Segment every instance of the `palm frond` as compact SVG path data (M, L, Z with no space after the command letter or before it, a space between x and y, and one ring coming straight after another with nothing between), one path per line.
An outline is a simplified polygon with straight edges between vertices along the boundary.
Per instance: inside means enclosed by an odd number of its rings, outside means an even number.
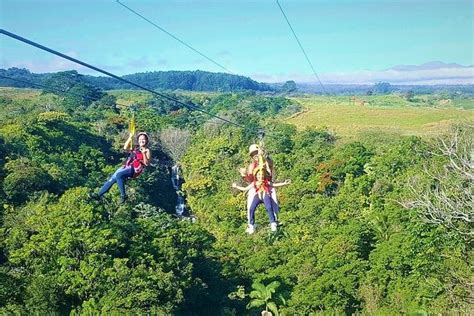
M249 304L247 306L248 309L250 309L254 307L258 307L263 306L265 305L265 301L261 299L253 299L255 300L251 300Z
M252 284L252 288L256 290L262 292L260 293L265 293L266 288L262 283L258 282L255 282Z
M268 309L273 312L275 316L278 316L279 315L277 305L273 302L268 302L267 305Z
M276 292L274 291L282 284L278 281L274 281L272 282L266 286L267 289L272 290L273 290L272 293Z
M252 291L251 291L249 295L251 299L252 298L255 298L264 299L264 293L259 292L261 291L254 290Z

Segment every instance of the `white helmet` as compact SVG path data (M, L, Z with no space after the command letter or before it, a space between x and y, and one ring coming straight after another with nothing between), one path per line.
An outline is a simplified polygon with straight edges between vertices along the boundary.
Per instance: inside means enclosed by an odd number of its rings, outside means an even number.
M259 146L257 144L253 144L249 146L249 155L252 156L253 156L253 154L259 150Z
M138 141L139 137L143 135L144 136L146 137L146 142L147 146L149 142L149 137L147 133L145 132L139 132L136 137L137 141L138 144Z

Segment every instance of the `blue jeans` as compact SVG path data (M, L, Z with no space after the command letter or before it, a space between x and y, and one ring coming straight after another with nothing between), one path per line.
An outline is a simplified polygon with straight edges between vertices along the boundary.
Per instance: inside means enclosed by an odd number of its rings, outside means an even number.
M121 167L117 170L115 172L102 187L99 192L99 196L101 196L105 194L112 186L115 182L116 182L120 192L122 199L126 196L125 192L125 188L124 181L128 178L132 177L134 172L133 167L129 166L130 167Z
M258 205L262 203L264 204L267 211L267 213L269 217L270 223L276 222L275 214L272 206L275 202L272 203L272 199L268 194L264 194L263 202L257 195L254 196L251 204L249 210L248 218L249 222L249 224L254 225L255 221L255 211Z

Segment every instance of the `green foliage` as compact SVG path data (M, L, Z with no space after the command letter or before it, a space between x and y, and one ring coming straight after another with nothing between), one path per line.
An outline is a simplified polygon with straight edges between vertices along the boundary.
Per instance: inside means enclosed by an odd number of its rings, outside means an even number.
M289 93L297 91L297 87L296 83L292 80L288 81L286 81L281 88L281 92L282 91L286 93Z
M10 265L23 272L22 277L25 281L24 294L26 298L25 307L30 313L52 313L71 310L108 313L149 311L155 313L170 313L178 308L185 310L197 304L186 300L185 295L192 292L196 299L207 297L203 290L206 282L216 277L203 274L202 264L212 268L212 262L203 252L211 246L212 239L201 230L184 222L177 222L162 212L154 210L152 217L140 217L135 220L131 217L132 209L120 208L113 215L101 205L92 205L86 202L87 189L77 188L65 192L59 200L46 195L28 204L17 213L9 214L5 226L10 232L4 236L4 244L7 248ZM16 301L10 293L6 301Z
M174 212L177 198L176 192L173 189L171 181L171 175L169 169L165 166L159 166L155 167L151 166L146 169L145 172L136 179L127 183L129 190L134 196L135 200L154 205L160 205L161 208L169 212ZM159 155L159 152L154 151L153 155Z
M281 124L274 124L272 129L269 131L271 134L268 144L268 150L277 154L281 154L282 153L287 154L291 152L294 146L294 142L292 138L296 131L296 128L292 125L279 123Z
M64 105L66 109L71 110L81 110L91 105L93 101L101 98L103 94L96 88L90 85L81 82L68 89L65 94L65 98Z
M36 191L46 190L52 188L52 177L43 169L40 166L32 164L30 160L23 158L12 160L5 164L5 168L9 171L3 182L3 189L8 199L18 202L24 202L27 198L30 195Z
M63 72L60 72L50 75L45 81L44 85L53 89L61 91L61 93L64 97L63 107L68 111L80 110L86 108L91 105L94 100L98 100L102 98L104 94L97 88L85 82L84 77L75 71L67 71Z
M43 123L47 122L62 121L66 121L70 119L70 117L67 113L54 111L50 111L48 112L44 112L39 114L38 117L38 121Z
M167 89L171 90L175 89L204 91L228 91L251 90L269 90L268 86L254 81L247 77L233 75L221 73L213 73L197 70L199 71L178 71L156 72L139 73L125 76L126 79L146 86L155 89ZM117 83L113 83L115 84L113 88L117 88Z
M424 141L415 137L395 139L380 146L355 142L338 145L330 132L319 130L294 131L291 127L272 122L273 129L277 137L266 137L266 144L276 166L276 178L281 179L289 178L293 180L292 185L277 190L282 210L278 219L283 224L277 234L271 235L265 226L268 220L262 208L257 209L257 233L249 237L244 235L245 220L245 195L232 195L227 184L239 180L235 168L246 161L246 147L232 137L231 129L212 134L198 134L184 159L185 187L192 210L209 231L215 235L225 275L236 276L242 280L278 280L281 284L281 293L290 298L281 311L290 314L308 314L322 312L349 314L360 312L392 314L442 310L448 300L453 299L450 287L456 284L456 291L468 290L465 273L455 280L447 281L452 275L449 261L444 258L443 251L454 251L457 264L463 272L468 266L466 245L461 241L456 245L452 244L454 236L424 223L396 202L407 195L406 180L412 173L419 173L422 162L432 158ZM451 310L462 311L467 307L458 298ZM436 262L435 267L430 267L428 262Z
M409 90L408 92L407 90L405 97L407 101L413 101L414 99L415 94L413 90Z
M453 197L458 196L458 187L444 183L468 184L464 181L438 183L423 171L442 171L450 159L438 153L434 144L417 137L393 137L392 133L371 134L356 141L340 140L326 129L299 129L281 122L298 104L291 100L252 94L190 94L180 97L183 102L196 102L204 109L246 125L247 130L225 125L198 112L133 91L116 91L95 102L84 111L65 111L65 98L30 90L13 90L2 99L0 137L0 314L122 314L231 315L255 313L246 307L265 305L275 313L291 315L330 314L469 314L472 252L464 232L420 219L421 209L403 207L414 196L408 185L414 179L431 189L444 188ZM266 128L265 146L275 165L275 180L292 179L291 185L276 189L280 206L278 232L271 232L263 205L258 207L256 216L257 230L254 235L246 235L246 194L231 191L231 182L243 183L237 169L250 163L247 146L257 141L255 131L261 127ZM87 199L89 188L97 188L120 163L123 155L113 150L123 144L130 113L128 108L114 109L115 103L134 104L138 127L152 133L153 164L137 179L126 182L129 203L118 205L115 187L100 203ZM171 186L167 164L171 160L162 150L156 133L172 126L189 131L192 139L181 159L185 183L182 187L197 223L178 220L165 213L173 211L176 195ZM56 83L71 88L85 79L70 73ZM401 97L392 96L374 96L374 102L389 103ZM468 147L462 145L456 153L465 161ZM244 294L253 285L252 298ZM462 137L472 134L467 128Z
M14 67L7 69L0 69L0 74L4 76L25 81L30 81L34 83L41 83L42 75L32 73L26 69L22 69ZM6 87L8 86L13 87L26 88L31 87L26 83L0 78L0 86Z
M265 307L266 311L270 310L277 316L279 315L278 310L276 303L272 301L273 295L280 284L277 280L265 285L259 282L254 282L252 285L252 290L249 295L251 299L249 305L248 303L248 308L261 307Z
M115 112L118 112L117 104L116 103L117 99L115 96L108 94L104 94L99 100L94 103L94 106L98 108L98 109L107 110L111 110Z
M384 82L380 82L376 84L375 84L372 89L376 94L387 94L391 92L392 88L390 84L391 83Z
M94 185L100 176L99 172L105 167L104 153L109 154L110 152L104 141L84 130L79 125L64 121L65 114L45 112L49 115L40 115L38 121L33 123L26 122L4 126L0 131L0 135L4 136L5 146L9 153L9 161L6 169L13 171L5 177L9 179L4 184L4 189L8 191L8 196L14 200L18 197L23 202L24 196L38 190L47 189L58 193L70 187L86 183Z

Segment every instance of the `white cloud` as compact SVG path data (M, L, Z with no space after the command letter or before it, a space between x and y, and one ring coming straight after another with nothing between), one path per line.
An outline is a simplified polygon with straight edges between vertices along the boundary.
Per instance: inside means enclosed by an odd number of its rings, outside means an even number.
M454 83L461 84L474 84L474 67L468 68L447 68L405 71L392 70L378 71L367 71L351 73L334 73L324 74L321 76L321 80L328 83L346 83L371 84L382 81L398 84L426 84L426 82L433 82L445 84L450 84Z
M323 73L319 75L321 81L325 84L373 84L379 82L389 82L393 84L418 84L422 85L439 84L474 84L474 67L471 66L462 68L458 67L432 69L406 70L397 70L391 69L380 71L337 72L327 73ZM283 82L287 80L292 80L302 83L316 83L317 81L313 74L282 74L276 75L254 74L250 76L255 80L269 82Z
M0 68L9 68L14 67L21 68L25 68L34 73L47 73L71 70L76 70L82 74L95 75L93 76L103 75L96 71L60 57L58 56L51 56L46 61L38 62L34 62L30 60L21 60L12 62L1 59L0 62ZM166 66L169 62L164 58L153 60L146 56L143 56L138 58L129 60L118 65L98 64L90 63L94 66L121 75L142 71L146 71L158 67ZM70 51L65 54L74 58L80 59L76 51Z
M58 56L52 56L45 62L21 61L12 62L8 62L2 61L2 68L11 68L9 67L25 68L35 73L43 73L63 71L70 70L77 70L78 72L90 74L97 73L90 69L65 59ZM74 58L78 58L78 53L74 51L70 51L65 53L67 55Z
M447 64L440 62L432 62L421 65L399 65L388 69L376 71L336 72L321 73L319 76L323 84L366 84L370 85L380 82L388 82L401 85L406 84L432 85L437 84L474 84L474 66L463 66L451 63ZM76 70L82 74L101 75L90 69L69 61L57 56L53 56L45 62L20 61L14 62L8 62L3 59L0 60L0 68L8 68L13 67L26 68L35 73L43 73L70 70ZM98 65L98 67L121 75L136 72L152 70L156 70L168 65L168 61L164 59L151 59L145 55L139 58L130 60L122 64L113 66L107 65ZM249 74L252 79L263 82L283 82L289 80L293 80L300 83L318 83L313 74L291 72L293 73L279 73L275 74L259 73ZM79 58L77 52L70 51L65 54L75 58ZM195 68L204 61L201 58L194 61Z

